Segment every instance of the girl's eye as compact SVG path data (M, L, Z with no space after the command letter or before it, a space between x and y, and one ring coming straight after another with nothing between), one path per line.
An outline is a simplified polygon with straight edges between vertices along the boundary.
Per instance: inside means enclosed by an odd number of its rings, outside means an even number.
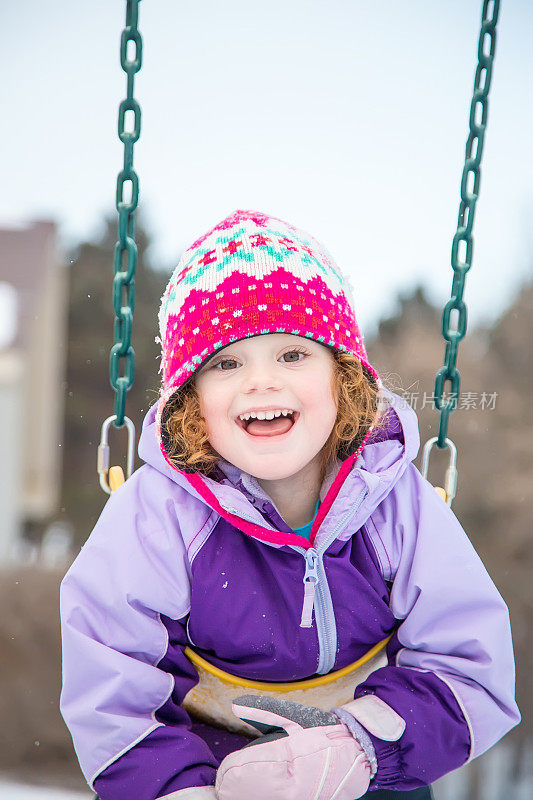
M283 354L282 357L295 354L305 356L305 351L301 350L292 350ZM296 359L292 359L289 361L284 363L296 363L301 360L304 360L299 358L298 358Z
M215 369L218 368L221 364L228 363L237 363L235 360L231 359L223 359L215 364L213 368ZM218 370L221 371L228 371L226 370Z

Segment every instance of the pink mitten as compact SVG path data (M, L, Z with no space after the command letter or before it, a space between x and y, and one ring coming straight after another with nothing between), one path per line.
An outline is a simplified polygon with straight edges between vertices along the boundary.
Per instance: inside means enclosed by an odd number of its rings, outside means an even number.
M366 793L371 778L375 771L360 744L347 727L335 714L317 708L265 696L245 695L235 699L232 712L264 734L241 749L231 753L223 760L217 772L215 787L218 800L320 800L355 800Z

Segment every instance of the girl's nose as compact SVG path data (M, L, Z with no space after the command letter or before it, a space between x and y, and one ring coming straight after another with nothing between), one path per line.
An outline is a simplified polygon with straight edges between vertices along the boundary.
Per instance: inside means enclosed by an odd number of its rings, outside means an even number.
M248 393L252 391L278 390L284 387L281 377L275 375L275 370L267 366L258 366L246 370L246 374L243 378L242 389L243 393Z

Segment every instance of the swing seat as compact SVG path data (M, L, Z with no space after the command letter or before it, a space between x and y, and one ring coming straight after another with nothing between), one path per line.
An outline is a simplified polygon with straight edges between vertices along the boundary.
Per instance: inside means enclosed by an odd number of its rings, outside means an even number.
M261 735L257 730L233 714L232 701L241 694L267 695L316 707L326 711L352 701L355 687L366 679L376 669L387 665L385 648L393 634L372 647L362 658L345 667L315 678L285 683L267 682L246 679L226 672L214 666L189 647L183 651L198 671L199 681L185 696L182 705L192 716L210 725L253 738Z

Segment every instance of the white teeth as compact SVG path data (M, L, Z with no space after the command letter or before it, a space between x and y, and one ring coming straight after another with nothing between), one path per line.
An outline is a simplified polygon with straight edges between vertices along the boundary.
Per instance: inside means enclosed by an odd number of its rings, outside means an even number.
M285 416L289 415L293 413L293 411L289 409L283 409L281 410L272 411L264 412L250 412L242 415L241 414L239 418L243 420L247 420L251 418L262 419L268 419L270 420L281 415Z

